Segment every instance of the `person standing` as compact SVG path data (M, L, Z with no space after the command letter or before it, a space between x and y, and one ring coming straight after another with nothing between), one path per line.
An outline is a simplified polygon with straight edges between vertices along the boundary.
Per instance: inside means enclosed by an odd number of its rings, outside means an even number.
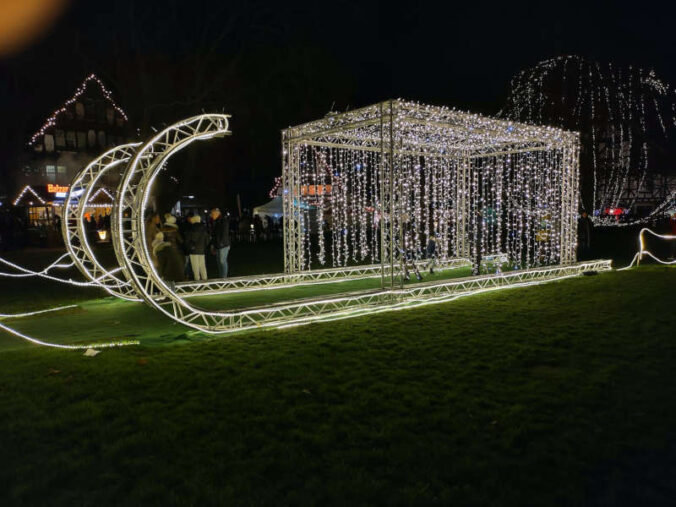
M175 217L169 213L164 214L164 225L161 230L164 234L164 240L171 242L179 253L183 250L183 239L181 234Z
M161 223L159 214L153 213L146 222L145 226L145 230L147 246L148 251L150 255L151 260L154 266L157 267L157 259L153 252L152 242L154 241L157 234L160 230Z
M578 235L579 253L578 260L585 260L589 258L591 247L591 239L593 227L593 223L586 212L582 211L577 225Z
M166 238L162 232L158 232L155 237L152 243L154 256L158 259L158 271L162 279L168 282L171 287L176 283L184 280L183 267L183 263L181 255L174 243L165 240Z
M201 221L200 215L194 215L190 220L191 224L187 232L184 240L189 257L195 281L203 280L207 280L206 264L205 257L206 251L209 241L209 237L205 226Z
M211 252L215 255L220 278L226 278L228 275L228 256L231 244L230 239L230 230L229 221L221 213L220 208L213 208L210 213L213 223L213 231L211 243Z

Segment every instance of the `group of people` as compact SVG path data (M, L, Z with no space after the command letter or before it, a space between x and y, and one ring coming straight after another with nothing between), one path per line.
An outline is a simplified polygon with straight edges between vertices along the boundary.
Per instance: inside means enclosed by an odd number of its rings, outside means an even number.
M244 209L241 217L232 217L230 221L231 233L238 242L244 242L255 243L259 241L265 241L273 239L277 237L281 237L283 224L281 218L276 218L265 215L261 217L257 214L251 215L250 210Z
M207 280L206 258L207 252L215 256L220 278L228 277L228 256L230 248L230 232L229 221L221 212L219 208L213 208L209 214L211 228L207 228L200 215L188 215L185 221L178 225L176 217L168 213L164 215L164 222L157 213L152 215L146 223L146 235L150 257L160 276L167 282L174 283L192 279L196 281Z

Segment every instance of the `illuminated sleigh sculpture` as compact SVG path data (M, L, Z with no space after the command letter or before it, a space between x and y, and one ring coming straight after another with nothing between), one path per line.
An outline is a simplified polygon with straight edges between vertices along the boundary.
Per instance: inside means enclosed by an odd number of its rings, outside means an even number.
M171 287L160 278L150 259L143 219L153 183L167 159L194 141L229 135L229 115L203 114L171 125L142 145L130 144L108 151L84 169L71 186L71 193L83 189L83 196L93 195L102 173L119 164L128 164L117 191L112 223L112 238L119 267L109 272L102 268L87 242L83 221L84 196L75 204L68 195L63 231L69 251L81 271L91 280L98 279L111 294L130 300L140 299L180 323L206 333L222 333L257 327L285 326L439 302L482 291L543 282L578 275L586 270L610 270L610 261L574 263L578 192L578 134L551 128L525 125L396 100L336 115L283 131L284 273L182 283ZM380 278L380 288L274 303L267 306L229 311L207 311L192 302L200 296L285 288L316 283L334 283L365 278ZM405 285L403 275L404 258L422 250L431 237L437 238L437 269L449 270L468 265L480 248L484 258L506 258L516 270ZM311 263L326 263L325 232L332 234L333 268L311 269ZM314 194L314 219L306 201ZM331 196L315 189L333 188ZM312 234L319 238L318 249L312 244ZM331 225L324 219L331 213Z

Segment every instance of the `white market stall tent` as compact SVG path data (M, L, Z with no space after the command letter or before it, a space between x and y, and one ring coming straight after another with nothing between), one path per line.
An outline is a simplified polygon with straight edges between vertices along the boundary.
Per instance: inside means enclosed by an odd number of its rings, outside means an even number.
M260 206L255 207L253 210L253 215L256 216L257 215L261 217L266 216L273 218L281 218L283 215L283 200L281 196L276 196L271 200L267 203Z

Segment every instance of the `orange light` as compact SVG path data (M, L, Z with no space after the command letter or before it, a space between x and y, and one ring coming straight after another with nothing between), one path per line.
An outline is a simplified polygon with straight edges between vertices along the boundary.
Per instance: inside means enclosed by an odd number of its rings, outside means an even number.
M68 192L69 188L69 186L63 186L51 184L47 184L47 191L50 193L64 193Z
M332 189L332 185L328 184L329 185L305 185L301 186L301 195L308 195L312 196L319 195L326 195L330 194Z
M67 4L67 0L1 0L0 5L0 58L19 51L40 37L49 32L50 25L54 23Z

